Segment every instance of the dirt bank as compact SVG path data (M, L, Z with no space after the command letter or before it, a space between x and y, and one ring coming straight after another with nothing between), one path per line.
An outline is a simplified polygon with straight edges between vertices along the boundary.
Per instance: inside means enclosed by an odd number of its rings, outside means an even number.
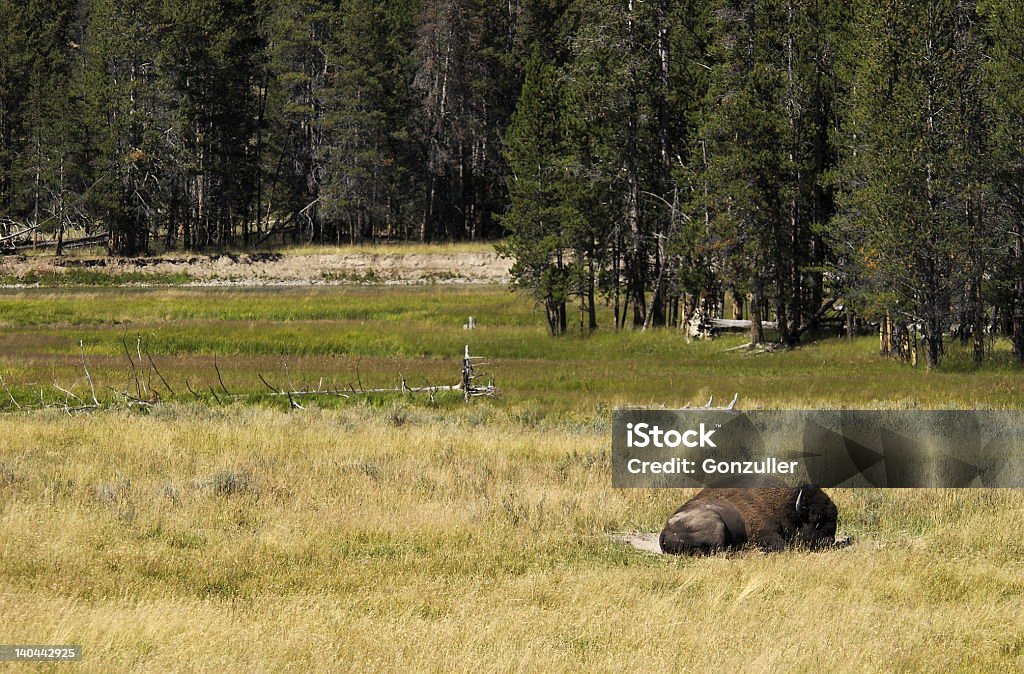
M64 258L12 256L0 258L0 276L28 281L34 276L79 270L116 275L132 274L132 281L145 283L145 275L162 276L187 275L184 285L300 285L352 283L375 284L493 284L508 283L510 262L491 252L444 252L390 253L357 252L351 253L295 255L270 253L123 258L101 257L82 257Z

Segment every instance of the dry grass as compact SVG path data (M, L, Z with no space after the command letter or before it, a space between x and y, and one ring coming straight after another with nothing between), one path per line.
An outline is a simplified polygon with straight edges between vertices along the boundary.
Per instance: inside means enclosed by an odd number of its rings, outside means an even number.
M0 643L33 642L82 643L87 654L78 671L477 671L860 670L1014 671L1024 667L1024 545L1018 528L1024 514L1024 495L1015 491L832 491L841 509L840 529L859 540L852 548L824 553L744 554L704 559L648 557L607 540L609 531L657 529L685 492L610 490L606 422L539 421L479 406L447 411L397 405L379 409L362 406L298 413L251 407L162 406L148 416L111 412L73 418L57 414L7 415L0 420Z
M342 254L357 253L382 254L410 254L455 253L493 253L495 249L495 241L466 241L462 242L434 243L402 242L388 242L356 244L328 245L310 244L279 246L275 244L265 245L259 249L283 254L300 256L305 255Z
M177 395L145 415L113 410L74 418L56 411L0 413L0 643L81 643L87 657L75 671L528 671L879 670L1024 671L1024 538L1024 492L1005 490L831 490L841 510L840 530L858 539L852 548L821 553L739 554L698 560L648 556L608 540L611 531L656 531L687 492L610 489L608 408L617 404L675 405L742 393L742 407L1021 407L1024 383L1003 342L983 369L971 367L969 353L952 344L943 371L929 373L877 358L875 340L827 341L762 357L724 351L743 337L688 345L672 330L548 338L530 300L501 289L332 288L279 291L109 289L5 292L0 307L0 373L24 403L55 381L84 393L78 339L84 340L93 377L109 400L108 386L131 388L122 342L142 335ZM399 372L413 383L449 383L465 340L487 357L503 397L466 406L457 400L389 399L288 413L280 400L252 406L190 403L185 378L204 390L215 387L214 357L231 391L261 390L256 371L279 381L284 357L296 382L351 382L357 369L368 386L393 384ZM460 325L472 313L481 327L469 335ZM0 410L16 409L1 393Z
M329 244L281 244L278 238L259 247L258 252L271 252L295 256L310 255L360 253L400 254L407 253L447 253L470 252L494 252L495 241L471 241L440 243L390 242L333 245ZM103 257L108 254L105 245L68 249L63 256L71 258L90 258ZM196 255L197 251L167 250L155 242L152 247L153 254L168 258L188 258ZM29 249L19 252L28 258L48 259L53 257L53 249L40 248L35 250ZM243 247L235 248L220 248L214 247L199 254L235 253L240 254L252 253L252 249Z

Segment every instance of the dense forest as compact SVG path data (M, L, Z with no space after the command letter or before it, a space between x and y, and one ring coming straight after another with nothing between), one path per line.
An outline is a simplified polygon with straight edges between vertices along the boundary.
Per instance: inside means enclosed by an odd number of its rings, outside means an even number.
M600 302L611 305L616 327L680 326L723 314L749 319L753 345L770 338L791 346L816 330L825 314L842 307L850 331L863 319L879 324L883 352L938 364L950 334L973 346L976 362L984 358L994 334L1011 335L1018 359L1024 356L1024 10L1013 0L902 1L742 0L0 0L0 243L45 238L61 253L66 237L105 239L114 254L261 244L269 240L338 243L384 240L502 239L498 250L514 259L513 279L543 304L552 333L596 329Z

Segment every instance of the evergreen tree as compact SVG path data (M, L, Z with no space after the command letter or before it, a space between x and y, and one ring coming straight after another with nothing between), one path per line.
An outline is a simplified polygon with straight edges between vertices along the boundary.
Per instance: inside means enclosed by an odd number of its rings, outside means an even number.
M83 46L85 62L83 85L86 109L84 120L89 139L90 173L93 180L87 202L93 215L109 228L111 251L120 254L133 254L149 250L152 220L159 207L161 190L155 169L160 158L156 103L157 51L159 43L159 8L156 0L132 0L126 3L109 0L92 0L87 13L88 25Z
M187 191L192 208L187 215L194 245L225 245L233 242L236 224L241 224L246 235L256 216L256 186L259 167L253 145L258 117L259 101L257 94L263 57L262 41L258 34L258 18L251 3L246 1L177 0L164 4L163 10L169 29L162 41L161 75L166 78L176 95L173 113L180 146L188 156Z
M28 215L28 224L39 227L41 232L50 232L57 240L57 254L62 252L61 241L68 226L85 226L79 207L80 196L84 189L83 158L84 141L78 121L80 117L80 101L75 90L74 59L76 48L75 2L34 1L24 6L28 41L32 46L21 113L22 143L13 164L13 178L16 186L13 207Z
M330 81L325 94L327 111L323 120L323 134L329 140L326 147L323 210L326 217L336 220L336 237L346 236L350 242L379 236L408 238L422 211L418 196L422 193L414 162L417 157L410 123L414 106L410 85L412 72L409 57L412 47L413 13L407 3L380 4L369 0L348 0L336 36L337 63L332 65Z
M5 56L0 61L0 209L8 214L14 210L15 174L13 166L14 160L20 150L21 113L26 95L31 59L31 54L28 45L26 19L27 7L25 3L8 0L0 0L0 14L6 18L0 26L0 52Z
M992 45L987 70L992 92L992 147L990 159L997 208L993 209L993 224L999 224L1009 236L994 263L998 264L996 288L1005 299L1001 302L1010 316L1014 355L1018 361L1024 361L1024 181L1020 180L1024 172L1024 88L1020 87L1024 79L1024 13L1016 3L999 0L978 3L985 17L986 32ZM998 236L992 243L997 245L1005 239ZM985 162L988 157L981 155L975 161Z
M793 198L795 166L787 144L789 121L786 105L785 39L781 34L785 7L782 2L728 2L716 10L717 53L701 137L707 154L702 180L708 192L703 205L709 217L711 245L723 252L722 271L728 276L740 280L740 289L749 288L751 295L752 345L762 341L762 324L770 291L774 297L781 341L789 342L788 303L793 252L787 224L789 220L788 203Z
M424 148L427 190L425 210L420 233L420 240L471 238L492 233L492 214L501 210L505 200L500 135L513 109L519 80L515 73L515 29L518 13L512 4L505 6L478 0L425 0L418 25L417 70L413 85L420 97L419 136Z
M970 252L977 239L982 196L978 165L968 155L978 149L981 131L972 98L977 93L976 66L956 61L951 55L978 48L971 4L948 0L919 6L863 5L857 24L863 26L858 62L851 87L851 112L845 135L843 218L840 222L846 245L859 252L846 271L862 286L870 287L897 326L910 325L922 328L928 366L936 368L942 355L946 321L969 269L976 282L982 265ZM913 338L905 336L899 352L910 353L913 349L901 348Z
M573 141L577 173L590 183L591 192L608 195L588 216L611 227L600 238L610 243L611 280L616 326L624 326L631 307L634 327L641 327L647 322L653 248L664 214L660 202L663 185L659 185L658 124L655 96L658 63L650 48L655 44L655 22L646 5L627 1L620 5L586 1L577 3L572 11L576 27L570 42L570 61L566 66L568 82L566 96L572 105Z
M571 291L571 266L575 260L570 259L567 226L578 218L565 197L564 139L560 90L556 68L545 61L537 49L528 63L518 106L506 135L505 154L511 170L509 181L510 209L502 221L509 235L498 248L500 253L514 258L512 277L515 285L530 291L545 307L549 328L553 336L567 331L566 303Z
M266 220L266 236L290 223L297 232L302 231L309 241L316 231L324 231L319 208L321 188L325 174L326 151L324 133L325 98L334 31L341 19L335 4L329 0L303 0L292 3L271 3L264 26L268 63L263 107L267 138L261 158L263 180L259 183L260 221Z

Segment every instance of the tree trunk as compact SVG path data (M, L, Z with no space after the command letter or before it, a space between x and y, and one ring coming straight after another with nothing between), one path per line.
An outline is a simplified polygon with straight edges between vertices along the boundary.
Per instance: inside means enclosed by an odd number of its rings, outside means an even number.
M762 311L763 301L763 284L759 276L755 276L751 298L750 307L751 332L750 341L752 346L760 345L763 341Z
M892 328L891 313L887 310L885 316L882 317L879 328L879 354L882 356L888 356L892 355Z
M1014 285L1012 305L1012 332L1013 352L1017 361L1024 363L1024 221L1019 219L1015 222L1014 231Z
M732 318L738 320L743 320L744 316L744 304L745 304L743 296L734 289L731 293L732 301Z
M596 311L595 292L596 279L593 264L589 266L589 272L587 296L588 322L588 327L591 332L595 331L598 327Z

